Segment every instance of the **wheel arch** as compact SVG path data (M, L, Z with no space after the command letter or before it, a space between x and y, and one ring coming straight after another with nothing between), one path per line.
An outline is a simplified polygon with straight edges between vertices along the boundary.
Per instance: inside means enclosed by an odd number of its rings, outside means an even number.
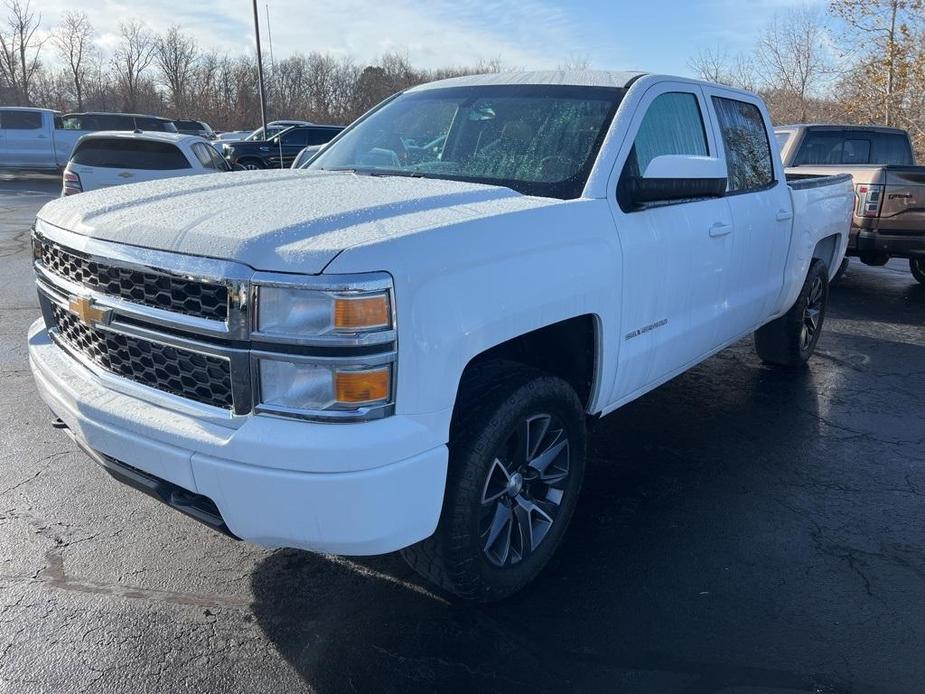
M485 349L471 357L461 372L454 402L458 402L459 391L468 374L476 366L489 361L509 361L534 368L564 380L575 390L586 412L591 412L596 401L601 379L601 319L597 314L587 313L551 323L507 339Z
M818 240L812 254L812 258L821 260L827 265L829 281L833 278L839 269L840 261L838 257L841 244L841 237L837 233Z

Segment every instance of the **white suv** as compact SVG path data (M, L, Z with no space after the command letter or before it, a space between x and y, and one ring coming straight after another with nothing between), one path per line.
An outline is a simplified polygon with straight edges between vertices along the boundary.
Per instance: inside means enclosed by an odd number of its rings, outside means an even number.
M129 183L184 176L229 171L230 167L209 143L201 137L171 133L149 132L119 132L105 131L86 135L78 142L64 171L62 196Z

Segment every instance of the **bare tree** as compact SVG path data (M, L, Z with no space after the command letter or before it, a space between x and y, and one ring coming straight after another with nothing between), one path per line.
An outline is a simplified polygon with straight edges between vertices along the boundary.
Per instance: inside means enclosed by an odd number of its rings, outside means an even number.
M62 23L51 37L60 55L65 62L69 71L78 110L83 110L84 94L84 88L88 64L93 56L93 44L94 30L86 13L82 11L67 11L63 16Z
M169 90L172 104L178 116L188 116L188 92L198 52L197 42L190 36L181 32L178 26L174 25L170 27L166 33L156 39L154 54L158 69Z
M137 111L143 77L145 72L150 66L154 58L154 52L156 45L154 36L139 21L133 21L127 24L120 24L121 41L113 52L112 63L112 68L123 90L123 98L124 108L130 111Z
M915 34L922 24L925 0L831 0L830 10L850 27L853 39L871 47L867 63L872 69L867 71L866 77L871 80L870 84L880 95L883 122L888 126L895 124L897 104L901 91L898 87L910 68L909 58Z
M752 91L757 91L757 80L754 62L750 56L740 53L730 57L726 51L714 49L704 49L688 61L688 66L700 79Z
M41 13L37 14L32 10L30 0L8 0L5 4L9 12L6 30L0 31L0 72L18 102L27 105L31 105L31 88L39 66L39 55L44 41L35 35L41 23Z
M769 88L790 94L797 107L799 121L806 122L810 98L826 76L832 72L826 48L826 33L822 17L819 12L805 6L775 17L766 28L757 45L755 53L756 62L765 84Z

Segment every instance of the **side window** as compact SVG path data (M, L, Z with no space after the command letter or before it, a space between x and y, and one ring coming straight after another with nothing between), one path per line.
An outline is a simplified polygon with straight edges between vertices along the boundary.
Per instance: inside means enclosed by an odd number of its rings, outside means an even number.
M205 168L214 168L213 162L208 151L206 151L207 146L201 143L194 143L192 147L194 153L201 165Z
M634 191L649 164L654 158L664 155L687 155L708 156L709 152L703 119L697 97L691 92L666 92L656 97L649 106L643 118L621 174L617 189L617 202L624 213L634 210Z
M339 131L331 129L317 129L309 132L308 145L318 145L325 144L331 140Z
M213 146L209 145L204 145L207 149L213 163L213 168L219 171L229 171L230 167L226 160L217 152Z
M308 140L309 134L307 129L297 129L285 133L280 136L281 141L283 145L300 146L298 145L304 146L308 144Z
M28 111L9 110L0 112L0 128L10 130L32 130L41 129L42 125L42 112Z
M644 117L634 142L634 152L639 174L644 175L647 166L656 156L685 154L706 156L708 152L706 136L702 117L696 96L692 93L680 92L670 92L659 95L650 105Z
M728 191L732 193L746 192L765 188L774 183L773 161L766 127L759 109L753 104L736 100L717 97L712 97L717 116L726 154L728 173Z

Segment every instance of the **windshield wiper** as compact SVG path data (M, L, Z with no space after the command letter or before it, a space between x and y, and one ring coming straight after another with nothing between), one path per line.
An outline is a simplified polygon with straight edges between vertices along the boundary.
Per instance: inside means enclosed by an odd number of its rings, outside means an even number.
M320 170L326 171L351 173L359 175L364 175L378 177L398 176L403 177L422 178L426 177L424 173L416 171L386 170L374 169L358 169L346 167L334 167L330 168L320 168Z
M391 176L409 177L416 178L424 178L425 176L423 173L415 171L409 171L387 170L382 171L376 170L369 170L365 172L371 176L378 176L382 177Z

